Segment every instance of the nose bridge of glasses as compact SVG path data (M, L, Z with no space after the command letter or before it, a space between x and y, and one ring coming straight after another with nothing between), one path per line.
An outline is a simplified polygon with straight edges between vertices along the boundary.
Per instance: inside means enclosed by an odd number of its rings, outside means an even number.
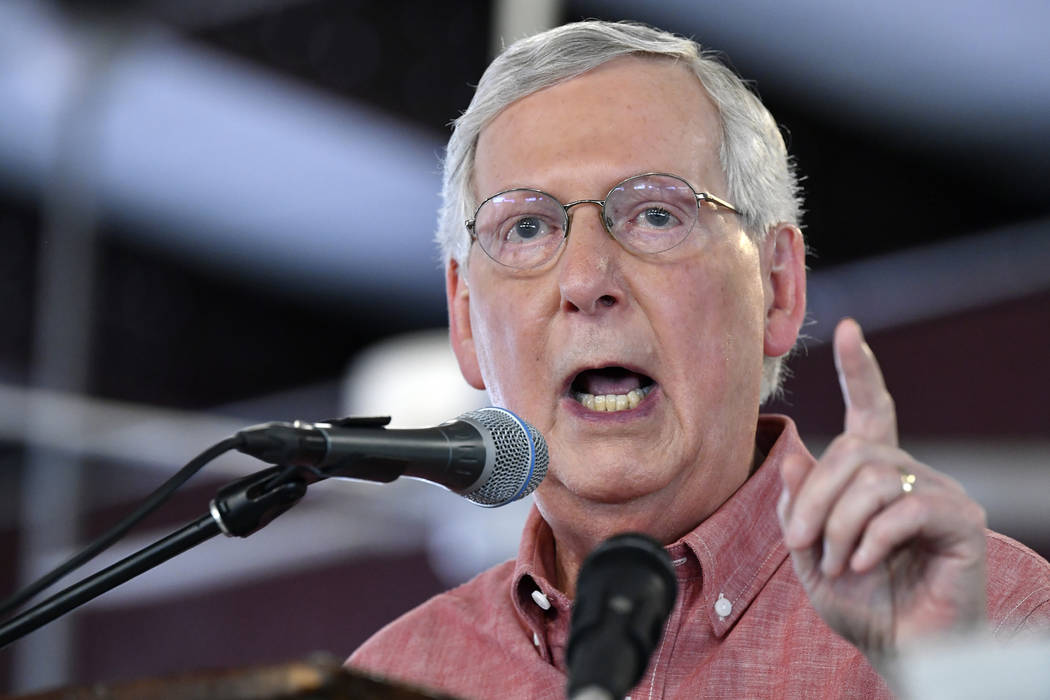
M564 205L569 224L569 228L571 228L572 218L572 213L570 210L578 205L585 204L591 204L598 208L599 219L606 232L612 235L612 230L611 225L607 218L607 214L605 208L605 200L585 199L581 199L570 202Z

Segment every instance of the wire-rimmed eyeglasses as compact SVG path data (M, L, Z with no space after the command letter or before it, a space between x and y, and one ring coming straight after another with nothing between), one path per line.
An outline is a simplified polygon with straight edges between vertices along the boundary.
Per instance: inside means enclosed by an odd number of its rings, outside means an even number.
M739 210L727 201L706 192L696 192L688 182L678 176L662 173L645 173L628 178L613 187L602 200L577 200L564 205L553 196L538 189L518 188L496 193L482 202L471 219L465 222L472 239L496 262L512 268L531 269L544 265L556 257L568 236L571 222L569 209L581 204L592 204L600 207L603 226L609 234L628 250L642 254L660 253L678 245L687 238L700 219L702 202L708 202L738 214Z

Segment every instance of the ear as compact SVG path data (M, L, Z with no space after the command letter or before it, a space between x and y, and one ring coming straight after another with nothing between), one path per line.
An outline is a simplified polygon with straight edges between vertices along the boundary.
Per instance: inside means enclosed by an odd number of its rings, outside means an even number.
M451 345L458 362L462 374L468 383L476 389L484 390L485 386L482 378L475 348L470 317L470 293L466 278L462 274L458 263L453 260L448 263L446 270L446 291Z
M805 316L806 300L805 245L801 231L795 225L779 224L769 232L762 244L762 263L764 275L766 314L764 345L764 355L772 357L781 356L790 351L796 341Z

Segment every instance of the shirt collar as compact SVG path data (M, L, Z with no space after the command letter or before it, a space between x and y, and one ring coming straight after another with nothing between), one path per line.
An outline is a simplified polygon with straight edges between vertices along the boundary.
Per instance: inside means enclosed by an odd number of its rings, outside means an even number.
M756 445L766 456L759 468L719 509L677 542L666 547L676 565L680 583L700 569L702 580L701 594L715 635L721 637L732 627L787 556L775 508L781 490L780 465L789 454L801 454L812 460L799 437L794 423L786 416L766 415L760 417L757 428ZM572 602L553 585L556 571L553 534L534 506L526 521L512 580L511 596L519 617L526 626L535 631L542 628L544 619L557 614L568 614ZM538 590L551 604L550 610L543 611L532 596ZM729 602L717 605L720 597Z
M760 417L756 439L757 448L767 455L762 463L746 482L714 513L681 539L698 560L703 577L702 596L715 636L723 636L740 617L788 555L783 539L775 507L782 489L780 466L787 455L802 454L811 459L799 437L794 423L785 416L768 415ZM721 597L727 602L719 603Z
M541 657L551 663L557 663L548 637L547 623L557 621L556 626L563 633L557 636L567 638L568 624L572 601L552 583L555 579L556 566L553 534L549 526L534 505L530 511L525 524L513 575L510 594L519 621L530 633Z

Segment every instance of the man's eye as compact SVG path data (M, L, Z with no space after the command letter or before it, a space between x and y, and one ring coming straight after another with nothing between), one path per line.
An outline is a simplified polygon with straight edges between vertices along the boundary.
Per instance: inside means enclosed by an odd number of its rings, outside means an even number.
M675 217L666 209L654 207L647 208L640 218L643 224L656 228L664 228L674 225L676 221Z
M676 228L681 225L681 219L669 209L662 206L652 205L636 210L635 214L627 220L626 224L630 229L638 231L663 231Z
M508 228L506 239L508 242L525 241L531 240L544 234L544 226L542 220L537 217L531 216L527 216L518 219Z

